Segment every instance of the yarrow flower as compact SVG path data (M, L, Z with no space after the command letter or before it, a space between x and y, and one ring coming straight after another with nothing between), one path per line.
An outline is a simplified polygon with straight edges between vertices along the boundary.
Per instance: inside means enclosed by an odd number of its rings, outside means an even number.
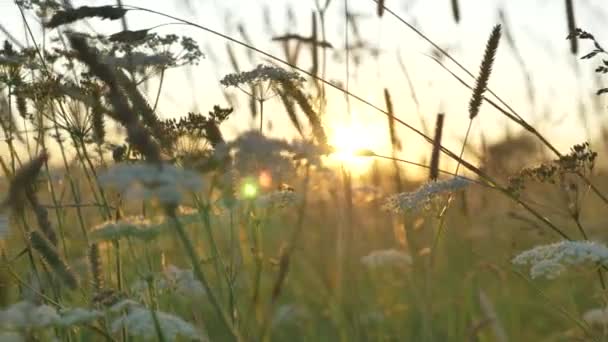
M293 206L299 200L299 196L295 191L285 190L277 190L279 191L270 192L259 197L254 201L257 205L263 208L285 208L289 206Z
M105 222L93 228L91 235L91 238L101 241L119 240L125 238L135 238L143 240L151 240L158 236L164 229L167 225L159 224L153 224L150 220L139 217L127 217L117 221L111 221Z
M36 305L28 301L22 301L12 305L5 310L0 311L0 325L6 326L19 329L42 328L49 326L55 323L60 317L55 308L47 305Z
M170 204L178 204L181 200L181 191L197 191L201 189L202 185L201 177L197 173L179 168L169 164L155 165L157 164L141 163L130 164L124 163L120 163L111 167L98 177L100 181L103 185L109 185L126 192L127 197L142 199L157 198L161 203Z
M302 82L306 80L295 72L288 71L279 67L259 64L254 70L244 72L228 74L219 82L226 87L232 86L233 87L238 87L242 84L256 84L264 81L285 82Z
M603 265L608 265L608 247L600 243L589 241L563 241L552 244L537 246L532 249L523 252L513 258L512 263L518 265L530 265L530 276L533 278L544 277L548 279L552 279L558 276L566 269L566 265L576 265L588 263L599 263Z
M412 211L428 205L434 199L442 195L460 190L470 185L472 183L468 179L461 177L455 177L451 179L443 181L433 181L426 183L413 192L406 192L390 196L383 206L383 210L391 211L397 213L401 213L405 211Z
M587 323L592 326L606 326L608 323L608 308L597 308L595 309L589 310L583 314L583 320Z
M149 309L142 307L132 307L127 314L118 318L112 322L111 327L112 332L116 333L125 327L130 335L141 337L147 340L152 340L156 339L156 330L152 313ZM170 341L174 341L179 336L192 340L203 341L207 340L193 325L174 315L159 311L155 312L164 337Z
M366 266L372 268L376 268L386 266L407 266L412 264L412 260L411 256L401 251L393 249L389 249L385 250L379 250L373 251L369 254L361 258L361 262Z
M192 270L190 269L183 270L173 265L169 265L164 271L165 277L169 285L179 293L186 296L193 297L198 297L202 296L206 294L204 287L200 281L195 277Z
M61 317L57 320L55 322L56 325L67 327L75 325L87 323L93 321L97 319L103 315L103 313L97 310L91 310L80 308L75 308L71 309L61 310Z

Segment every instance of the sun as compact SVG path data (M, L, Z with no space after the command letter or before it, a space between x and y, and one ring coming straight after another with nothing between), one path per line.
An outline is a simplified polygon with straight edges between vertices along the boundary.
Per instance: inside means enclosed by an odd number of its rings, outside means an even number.
M368 156L359 156L361 151L374 149L372 135L370 131L364 125L352 123L347 125L336 125L329 137L329 144L334 148L334 152L330 156L331 159L348 168L352 171L364 172L370 167L373 162L373 158Z

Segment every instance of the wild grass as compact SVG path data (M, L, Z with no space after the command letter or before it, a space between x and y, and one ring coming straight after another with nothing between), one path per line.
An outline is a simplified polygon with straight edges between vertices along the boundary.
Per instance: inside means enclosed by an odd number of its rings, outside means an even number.
M468 127L458 153L445 146L445 114L438 114L433 137L396 108L389 89L384 89L384 109L349 88L350 62L357 68L361 57L374 54L357 25L357 18L344 1L346 84L327 80L328 50L343 49L328 41L328 10L341 4L330 0L314 2L309 35L292 32L267 37L282 46L283 58L255 46L244 25L239 27L240 39L177 16L123 4L72 8L53 1L17 1L19 11L36 13L47 32L59 36L52 46L40 43L23 16L33 48L23 48L6 41L0 53L0 126L6 138L1 161L5 198L0 219L0 340L131 341L149 340L278 341L457 341L608 340L605 273L608 265L604 216L608 190L596 142L583 142L564 152L488 87L495 57L500 57L501 25L494 26L482 57L479 75L475 76L445 50L393 10L391 1L369 1L370 13L402 23L438 51L435 61L469 90ZM218 83L225 96L207 114L193 113L165 120L157 111L165 70L196 63L204 54L192 38L155 33L155 28L175 24L201 30L227 43L227 64L235 69ZM330 164L334 150L326 128L330 90L362 104L388 120L386 139L391 145L390 156L369 149L354 152L358 157L374 160L374 166L360 177L354 176L347 163L335 167ZM521 130L521 134L480 149L478 158L469 158L474 118L485 115L490 106ZM300 136L273 138L265 132L269 121L267 101L277 101ZM575 27L573 1L566 1L572 53L577 53L577 42L592 41L594 48L583 60L606 54L593 35ZM408 147L399 137L405 131L428 142L429 164L401 158ZM223 132L228 117L249 115L256 119L256 127L228 140ZM93 33L78 25L92 18L121 21L123 30L106 36ZM131 31L125 18L145 12L173 22ZM423 183L410 178L404 166L415 166L430 175ZM249 114L237 106L231 87L248 95ZM459 1L447 2L457 23L468 18ZM241 65L233 46L246 48L252 70ZM156 77L159 85L150 102L144 86ZM419 102L406 67L402 64L412 96ZM447 170L441 158L456 162L456 170ZM595 72L603 75L608 70L603 60ZM506 33L508 44L515 50L514 38ZM443 63L449 59L458 71Z

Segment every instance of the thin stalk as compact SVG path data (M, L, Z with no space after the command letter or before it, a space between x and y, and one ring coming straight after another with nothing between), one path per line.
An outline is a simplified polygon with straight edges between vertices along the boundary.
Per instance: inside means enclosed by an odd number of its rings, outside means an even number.
M264 99L259 99L260 109L260 123L259 128L260 134L263 134L263 125L264 107Z
M194 247L183 226L177 216L175 208L166 208L167 215L171 220L179 238L180 239L187 254L192 264L194 274L204 287L210 301L225 328L227 329L231 336L232 340L239 342L244 340L238 331L232 324L229 316L225 313L213 292L209 283L200 266L200 260Z

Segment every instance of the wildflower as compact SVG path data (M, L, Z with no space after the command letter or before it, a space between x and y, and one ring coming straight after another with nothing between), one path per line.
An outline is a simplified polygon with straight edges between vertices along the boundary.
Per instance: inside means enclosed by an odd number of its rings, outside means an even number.
M122 56L118 57L110 55L103 56L100 58L101 62L110 66L119 67L125 68L131 65L136 66L166 66L171 64L175 62L174 57L169 53L152 54L150 55L140 52L134 52L128 56Z
M279 67L259 64L256 68L250 71L230 74L227 75L219 82L226 87L232 86L233 87L238 87L243 84L257 84L264 81L285 82L304 82L305 79L295 72L288 71Z
M361 262L365 265L371 268L375 268L379 267L396 265L394 266L406 266L412 264L412 258L407 254L403 252L393 249L389 249L385 250L379 250L373 251L369 254L361 258Z
M470 184L470 181L462 177L455 177L451 179L443 181L433 181L426 183L415 191L414 192L402 193L394 195L389 197L383 207L385 210L400 213L404 211L414 210L427 205L434 199L441 195L460 190L466 187Z
M309 164L321 167L322 165L321 157L328 154L330 152L328 148L314 143L310 141L304 140L293 140L290 145L290 151L294 153L294 160L300 160L305 159Z
M117 221L110 221L102 223L94 228L91 234L92 238L99 241L105 241L118 240L129 237L144 240L149 240L153 239L160 234L165 227L165 225L159 224L153 224L150 220L139 217L127 217Z
M102 316L102 312L95 310L89 310L81 308L74 308L74 309L61 310L61 317L55 321L56 325L67 327L75 325L87 323L97 319Z
M123 328L126 328L129 334L134 336L138 336L148 340L152 340L156 338L156 331L153 316L149 309L141 307L134 307L129 310L128 314L120 317L113 321L111 325L111 330L115 333L119 331ZM196 330L194 326L178 317L161 311L155 311L161 331L166 339L171 341L176 340L179 335L191 340L205 340L201 334Z
M544 277L548 279L552 279L560 275L565 269L567 265L577 265L587 263L599 263L604 265L608 265L608 247L600 243L588 241L563 241L552 244L537 246L532 249L523 252L513 258L512 263L519 265L530 265L530 276L533 278Z
M28 301L22 301L12 305L8 308L6 310L0 311L0 324L16 328L43 328L54 324L60 317L53 307L46 305L36 305Z
M280 190L265 194L257 198L254 202L259 206L265 208L283 208L294 205L299 199L299 196L294 191L286 190Z
M134 308L141 307L141 304L131 299L122 299L109 307L108 311L111 312L115 312L113 313L119 312L125 309L129 309Z
M281 178L281 175L293 171L293 165L292 160L287 156L290 152L290 144L284 140L266 137L258 131L249 131L242 134L236 139L227 145L234 151L234 169L241 174L246 175L257 174L262 167L269 172L271 177L275 179Z
M167 164L158 165L154 164L139 163L133 164L120 163L110 168L99 177L100 182L105 185L110 185L127 192L128 196L140 199L144 199L157 198L161 203L170 204L178 204L181 200L181 191L197 191L203 186L199 175L191 171L186 170Z
M0 341L7 342L22 342L27 340L19 333L17 332L7 331L5 332L1 332L0 335Z
M169 265L164 271L165 278L174 289L179 293L186 296L193 297L203 296L206 292L201 282L197 280L193 273L191 269L183 270L173 265Z
M598 308L587 311L583 315L583 320L587 323L593 326L604 326L608 324L608 308Z
M280 139L270 138L255 130L251 130L243 133L228 145L229 147L245 153L252 153L259 155L274 154L289 150L289 144L285 141Z

